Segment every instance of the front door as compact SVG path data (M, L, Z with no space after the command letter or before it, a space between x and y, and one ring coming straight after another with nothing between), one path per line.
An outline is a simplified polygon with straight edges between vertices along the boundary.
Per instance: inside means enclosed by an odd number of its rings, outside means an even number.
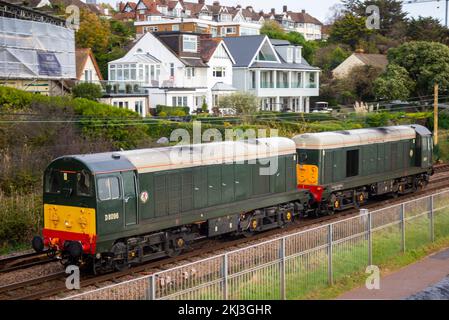
M125 225L133 225L137 224L137 203L136 186L136 182L135 175L133 171L128 171L126 172L122 172L122 176L124 193L123 201L124 207Z

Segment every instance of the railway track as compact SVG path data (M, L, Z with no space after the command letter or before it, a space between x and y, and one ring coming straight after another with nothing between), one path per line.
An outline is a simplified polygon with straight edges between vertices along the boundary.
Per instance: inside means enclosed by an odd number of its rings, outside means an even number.
M14 271L31 267L41 265L43 265L57 260L54 258L49 258L46 253L40 253L32 252L30 253L26 253L18 255L7 257L0 260L0 274Z
M249 238L240 238L227 241L206 239L193 244L191 250L176 257L163 259L139 265L123 271L96 276L89 275L82 277L80 285L83 288L95 286L100 287L106 282L120 282L120 278L142 274L148 274L155 270L163 268L165 266L179 263L184 261L191 262L191 259L210 254L214 254L222 250L227 250L250 243L254 243L261 240L265 241L268 237L274 237L282 234L300 231L323 224L335 222L359 214L359 209L350 209L333 215L311 219L297 220L282 229L276 229L257 234ZM16 300L28 300L41 299L68 292L65 285L66 273L59 273L6 286L0 288L0 298ZM421 191L396 198L377 198L376 201L369 202L363 206L363 209L373 210L427 195L449 187L449 164L435 165L435 174L427 187ZM40 284L46 284L41 287Z

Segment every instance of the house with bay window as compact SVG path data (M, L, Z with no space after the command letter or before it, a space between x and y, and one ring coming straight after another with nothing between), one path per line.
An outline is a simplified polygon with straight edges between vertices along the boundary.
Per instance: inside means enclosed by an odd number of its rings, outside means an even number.
M264 35L257 35L228 38L223 39L235 60L233 68L233 86L240 91L250 92L261 99L261 110L279 111L310 112L310 97L319 95L319 79L320 69L309 65L307 61L302 57L302 47L293 45L289 42L284 40L273 40Z
M219 39L212 39L209 35L181 32L161 32L157 33L147 33L137 41L130 51L121 59L109 62L108 67L109 84L120 90L132 90L136 88L144 88L149 98L149 108L154 108L158 105L189 107L192 112L202 107L204 101L210 110L215 106L220 96L237 90L232 87L234 59L223 40Z

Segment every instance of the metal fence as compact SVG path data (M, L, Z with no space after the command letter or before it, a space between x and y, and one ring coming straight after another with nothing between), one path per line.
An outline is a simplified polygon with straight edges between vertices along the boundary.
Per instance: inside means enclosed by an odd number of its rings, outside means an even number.
M336 222L282 237L146 276L73 296L66 299L104 299L125 300L129 299L146 300L188 299L200 300L205 299L301 299L346 277L365 271L367 266L384 264L393 257L408 250L413 250L431 242L449 236L449 190L437 194L413 200L372 212L361 209L360 215Z

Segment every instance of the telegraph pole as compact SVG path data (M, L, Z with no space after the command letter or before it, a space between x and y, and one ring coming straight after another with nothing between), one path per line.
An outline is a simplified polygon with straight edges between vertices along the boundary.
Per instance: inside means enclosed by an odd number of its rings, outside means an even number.
M434 90L434 144L435 146L438 145L438 103L438 92L439 90L438 83L435 83Z
M448 27L448 8L449 0L446 0L445 15L445 26Z

